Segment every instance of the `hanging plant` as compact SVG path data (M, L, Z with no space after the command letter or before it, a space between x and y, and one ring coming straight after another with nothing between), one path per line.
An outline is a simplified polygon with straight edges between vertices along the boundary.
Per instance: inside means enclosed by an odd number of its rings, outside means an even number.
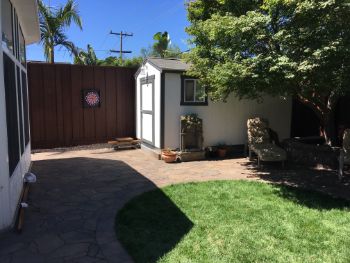
M202 121L198 116L197 114L191 114L187 115L181 116L181 120L183 129L183 131L189 129L193 129L193 128L199 131L203 130L202 129Z

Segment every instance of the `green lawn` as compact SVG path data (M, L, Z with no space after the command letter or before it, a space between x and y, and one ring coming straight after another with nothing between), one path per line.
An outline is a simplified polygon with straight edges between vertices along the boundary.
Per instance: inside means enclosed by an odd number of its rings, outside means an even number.
M343 200L337 200L321 194L280 186L275 186L263 183L242 181L219 181L215 182L196 183L177 185L146 193L132 200L117 214L116 227L118 237L136 262L209 262L350 262L350 203Z

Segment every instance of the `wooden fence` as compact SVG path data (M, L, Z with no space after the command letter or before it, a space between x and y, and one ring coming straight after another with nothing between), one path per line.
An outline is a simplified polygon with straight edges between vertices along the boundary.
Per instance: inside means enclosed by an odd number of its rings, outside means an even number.
M135 82L134 77L135 69L111 67L86 66L63 64L28 63L28 79L30 103L31 139L33 149L61 147L99 143L103 143L110 139L127 136L135 136ZM82 92L87 89L93 89L100 92L100 107L90 108L84 108Z

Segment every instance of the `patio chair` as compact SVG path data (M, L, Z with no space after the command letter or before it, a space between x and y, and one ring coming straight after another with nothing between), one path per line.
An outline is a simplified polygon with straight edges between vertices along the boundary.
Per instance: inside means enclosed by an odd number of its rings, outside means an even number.
M247 123L248 131L248 144L249 158L251 161L253 151L257 155L258 159L258 166L260 169L261 161L268 162L282 162L282 166L284 167L284 164L287 159L287 154L285 150L275 144L271 139L271 138L267 121L261 118L251 118L253 119L248 119Z
M350 129L346 129L344 132L343 139L343 146L341 150L340 149L339 164L339 179L341 180L343 176L344 170L344 166L346 165L350 165Z

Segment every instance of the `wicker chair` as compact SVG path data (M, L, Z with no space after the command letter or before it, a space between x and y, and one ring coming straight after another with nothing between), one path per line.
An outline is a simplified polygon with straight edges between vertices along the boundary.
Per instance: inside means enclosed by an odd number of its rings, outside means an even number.
M344 166L346 165L350 165L350 129L346 129L344 132L343 139L343 147L340 151L339 164L339 179L342 179L344 171Z
M282 162L282 166L284 166L284 163L287 159L287 155L286 151L272 142L269 131L268 123L266 120L259 118L251 118L253 119L248 119L247 123L248 131L248 143L249 159L251 160L253 151L258 157L258 167L260 168L261 161L268 162Z

